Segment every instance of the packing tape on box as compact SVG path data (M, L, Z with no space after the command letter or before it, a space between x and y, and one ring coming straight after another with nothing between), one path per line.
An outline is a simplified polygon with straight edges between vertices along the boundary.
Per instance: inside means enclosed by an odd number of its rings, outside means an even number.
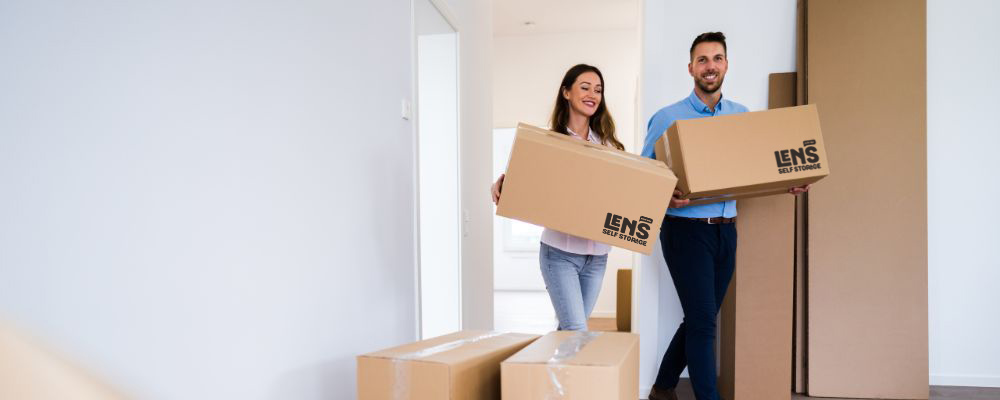
M407 392L410 387L410 377L408 371L405 367L405 361L417 360L448 351L470 344L507 334L504 332L490 332L479 335L454 341L447 342L414 352L401 354L393 358L392 361L395 377L393 387L393 399L402 399L407 398Z
M568 376L568 372L565 368L566 362L574 357L589 343L601 335L601 332L595 332L584 331L575 333L557 347L553 355L547 362L549 375L551 383L551 392L545 399L565 399L565 391L563 383L567 381Z

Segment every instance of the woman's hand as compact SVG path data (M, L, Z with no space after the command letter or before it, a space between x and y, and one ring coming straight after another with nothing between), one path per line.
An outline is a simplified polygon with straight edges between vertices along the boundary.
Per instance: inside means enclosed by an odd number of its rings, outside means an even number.
M811 187L811 183L803 186L790 188L788 192L789 193L794 195L798 195L802 193L805 193L809 191Z
M499 200L502 188L502 185L506 174L501 174L495 183L492 185L491 189L492 193L492 197L494 204L497 204Z
M691 201L688 199L683 199L679 198L684 194L679 190L674 190L673 196L670 200L669 208L679 208L687 206Z

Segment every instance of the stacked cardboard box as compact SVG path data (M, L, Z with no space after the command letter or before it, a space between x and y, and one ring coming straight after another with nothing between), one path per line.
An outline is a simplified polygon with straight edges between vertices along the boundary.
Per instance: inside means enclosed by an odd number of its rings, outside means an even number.
M537 339L537 335L475 331L463 331L363 355L357 357L357 376L358 396L359 400L390 400L401 399L426 400L500 399L500 362Z

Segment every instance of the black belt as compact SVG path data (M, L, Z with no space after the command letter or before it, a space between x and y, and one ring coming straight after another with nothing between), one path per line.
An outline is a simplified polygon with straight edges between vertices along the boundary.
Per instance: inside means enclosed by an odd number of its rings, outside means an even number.
M672 219L684 220L703 223L708 224L731 224L736 222L736 217L730 218L719 217L705 218L692 218L675 216L667 215L667 218Z

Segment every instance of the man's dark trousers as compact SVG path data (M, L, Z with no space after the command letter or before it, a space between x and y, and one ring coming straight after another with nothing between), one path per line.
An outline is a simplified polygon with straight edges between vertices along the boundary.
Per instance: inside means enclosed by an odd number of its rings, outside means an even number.
M660 232L660 244L684 313L683 321L674 335L664 356L654 386L661 389L676 388L681 372L687 367L696 398L700 400L719 400L716 384L716 360L714 348L717 315L721 306L734 270L737 239L735 223L715 224L678 218L665 217Z

